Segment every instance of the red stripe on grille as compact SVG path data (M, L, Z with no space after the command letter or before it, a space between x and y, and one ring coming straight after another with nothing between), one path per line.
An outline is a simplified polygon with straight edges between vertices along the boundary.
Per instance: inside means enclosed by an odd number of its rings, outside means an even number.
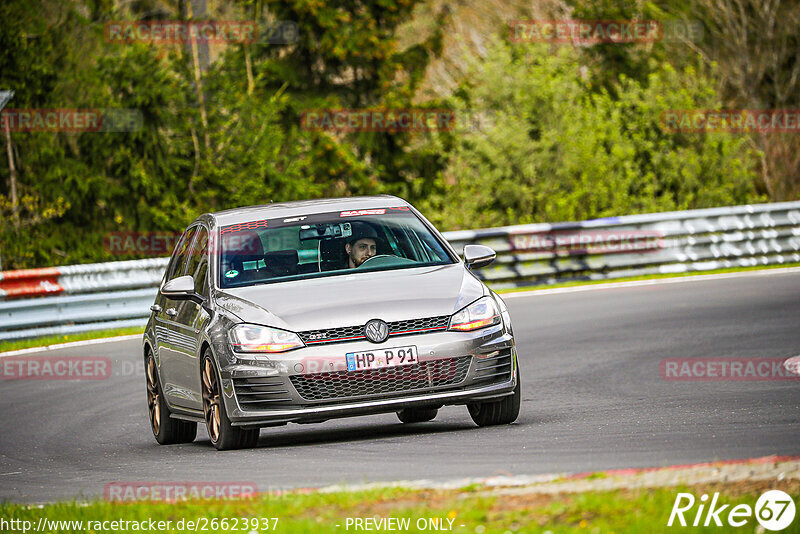
M327 342L347 340L362 339L366 339L366 337L364 336L358 336L354 337L332 338L318 340L308 341L305 343L310 344L319 343L323 342Z
M447 328L446 326L442 327L436 327L410 330L395 332L390 333L389 336L400 334L404 334L408 333L419 332L428 331L443 330Z

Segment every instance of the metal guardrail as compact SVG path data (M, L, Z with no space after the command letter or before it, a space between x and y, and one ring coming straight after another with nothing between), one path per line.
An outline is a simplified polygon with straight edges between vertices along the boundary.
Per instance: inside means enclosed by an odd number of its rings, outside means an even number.
M72 294L149 287L158 287L169 258L150 258L148 259L89 264L0 272L0 299L49 295Z
M459 253L465 245L475 243L492 247L497 253L496 262L476 273L495 288L543 285L566 281L611 279L651 274L697 272L729 267L767 265L800 262L800 201L617 217L570 223L520 225L480 230L448 232L443 234ZM144 325L168 258L150 259L5 272L0 275L0 323L0 340L6 340L102 329ZM18 300L14 296L59 294Z
M498 255L494 264L479 271L480 276L495 288L504 288L582 280L598 280L655 274L697 272L725 268L800 262L800 202L778 203L616 217L571 223L518 225L484 230L451 232L445 235L459 252L465 244L478 243L494 248Z

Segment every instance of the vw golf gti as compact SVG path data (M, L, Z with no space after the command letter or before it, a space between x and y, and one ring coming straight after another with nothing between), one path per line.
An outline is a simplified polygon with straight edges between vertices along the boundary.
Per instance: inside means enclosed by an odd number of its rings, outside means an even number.
M183 233L165 271L143 339L149 417L154 436L160 444L192 442L200 422L205 424L213 446L221 450L256 446L261 427L320 422L335 418L394 412L404 424L430 421L444 405L466 405L474 422L480 426L509 424L518 417L521 395L518 365L510 317L504 301L471 272L494 261L495 252L484 246L466 245L463 261L445 239L413 206L398 197L381 196L277 203L201 215Z

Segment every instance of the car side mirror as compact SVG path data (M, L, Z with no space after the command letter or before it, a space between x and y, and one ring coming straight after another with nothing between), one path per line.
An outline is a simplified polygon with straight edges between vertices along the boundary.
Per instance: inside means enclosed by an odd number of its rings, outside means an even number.
M194 281L192 277L188 275L184 275L173 279L165 283L161 290L162 295L177 300L192 300L201 304L204 300L202 296L195 292Z
M468 269L476 269L484 267L492 263L496 257L495 251L488 247L481 245L466 245L464 248L464 260Z

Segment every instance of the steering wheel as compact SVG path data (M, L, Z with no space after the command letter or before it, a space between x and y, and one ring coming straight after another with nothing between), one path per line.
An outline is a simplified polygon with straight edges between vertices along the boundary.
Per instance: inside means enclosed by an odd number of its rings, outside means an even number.
M358 268L370 262L370 267L375 266L394 266L414 264L418 263L413 260L403 257L391 254L381 254L369 258L362 263Z
M398 256L389 254L381 254L379 255L373 256L369 258L368 258L358 266L359 268L363 266L369 262L376 259L383 258L398 258Z

